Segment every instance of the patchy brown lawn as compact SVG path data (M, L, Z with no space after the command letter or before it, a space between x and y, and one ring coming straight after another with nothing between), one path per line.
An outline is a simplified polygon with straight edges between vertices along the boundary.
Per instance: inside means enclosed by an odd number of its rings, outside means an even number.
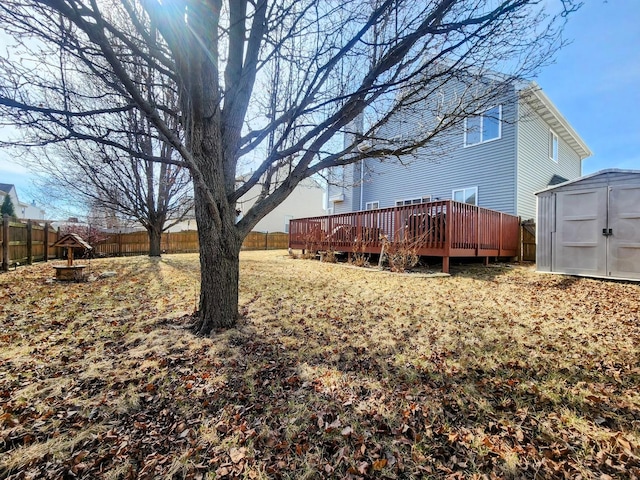
M198 297L198 264L196 255L171 255L156 261L143 257L91 261L91 271L116 270L117 276L82 284L46 283L52 272L51 264L23 267L0 276L0 478L98 478L102 479L209 478L621 478L640 478L640 284L536 274L530 267L480 266L452 267L452 277L429 278L393 275L286 257L282 252L246 252L242 254L241 307L244 317L237 328L206 339L193 337L186 327Z

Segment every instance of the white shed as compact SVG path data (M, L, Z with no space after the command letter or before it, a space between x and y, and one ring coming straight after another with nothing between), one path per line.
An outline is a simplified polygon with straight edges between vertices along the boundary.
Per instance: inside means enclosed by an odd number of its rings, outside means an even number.
M536 261L538 271L628 280L640 280L640 170L608 169L559 184L537 192Z

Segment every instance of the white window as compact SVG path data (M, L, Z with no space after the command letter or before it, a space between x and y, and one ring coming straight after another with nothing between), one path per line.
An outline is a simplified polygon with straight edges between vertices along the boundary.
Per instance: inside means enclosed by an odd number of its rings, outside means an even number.
M558 137L554 132L550 130L549 133L549 158L555 162L557 163L558 161Z
M429 202L431 201L431 196L422 196L424 197L399 200L398 199L395 203L396 206L402 206L415 204L419 204Z
M285 215L284 218L284 233L288 233L290 232L289 227L290 229L290 220L294 219L293 218L293 216L289 215Z
M474 205L478 205L478 187L468 187L470 188L459 189L453 190L452 195L454 201L471 204Z
M365 207L366 210L370 210L379 209L379 201L373 201L371 202L366 202Z
M501 138L501 125L502 107L501 105L491 108L478 115L466 118L464 124L464 146L470 146Z

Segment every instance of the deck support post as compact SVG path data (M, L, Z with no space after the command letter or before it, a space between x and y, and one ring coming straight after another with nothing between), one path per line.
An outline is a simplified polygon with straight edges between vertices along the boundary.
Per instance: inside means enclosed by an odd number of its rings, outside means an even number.
M450 257L446 256L445 255L442 259L442 269L443 273L449 273L449 263Z
M485 267L489 265L489 257L487 256L485 257L484 258L484 265Z

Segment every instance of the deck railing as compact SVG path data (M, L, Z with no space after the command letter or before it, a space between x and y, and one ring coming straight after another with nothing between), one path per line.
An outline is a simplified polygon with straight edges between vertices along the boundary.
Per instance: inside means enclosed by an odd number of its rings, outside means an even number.
M289 242L290 248L317 251L329 250L347 252L380 253L383 242L404 242L414 248L418 255L443 257L443 270L448 271L449 257L509 257L518 255L519 217L492 210L449 200L403 206L291 220Z

